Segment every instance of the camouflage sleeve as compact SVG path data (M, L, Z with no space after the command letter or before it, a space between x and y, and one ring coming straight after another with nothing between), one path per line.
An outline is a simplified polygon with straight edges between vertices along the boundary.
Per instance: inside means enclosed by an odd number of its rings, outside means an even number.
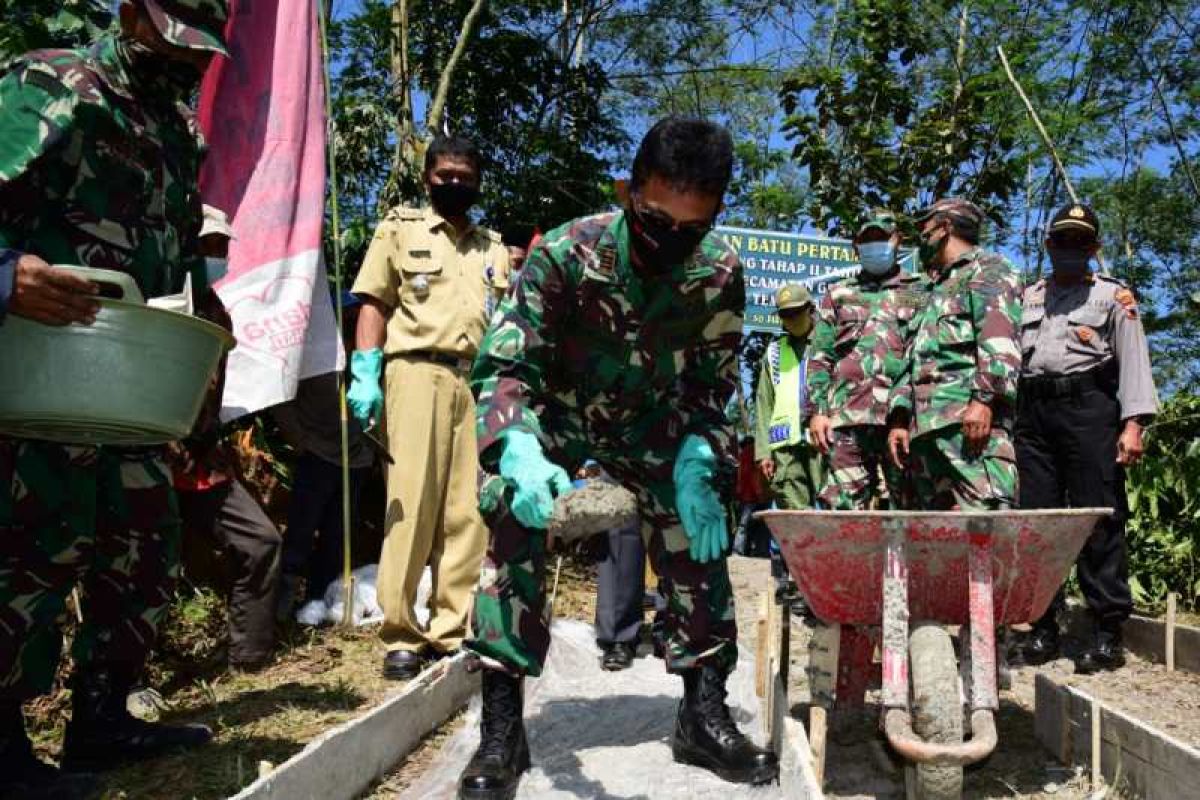
M704 329L701 340L688 351L684 367L677 383L676 410L684 437L693 433L706 438L721 463L737 463L737 437L723 410L729 398L736 390L739 377L739 351L743 327L745 300L742 272L738 267L732 280L724 287L719 300L719 309Z
M827 292L822 299L818 307L817 317L810 345L807 377L808 385L808 397L814 414L826 416L830 414L831 401L829 395L834 368L835 314L831 293Z
M1005 259L1000 258L997 263L982 266L967 284L976 335L976 365L972 397L991 403L1001 403L1015 408L1018 381L1022 362L1019 335L1022 304L1022 290L1018 274Z
M78 99L49 69L36 63L21 63L0 77L0 322L4 317L13 283L16 262L26 237L23 233L51 202L65 193L67 171L61 158L55 162L47 158L68 140L75 123Z
M889 392L888 413L889 424L895 415L902 415L906 418L911 420L913 408L912 374L915 367L914 347L916 336L920 323L919 319L915 319L913 325L909 330L904 352L903 365L894 382Z
M572 299L566 275L566 268L545 245L539 245L531 253L498 307L484 336L471 374L471 388L477 399L476 424L481 467L495 471L499 457L499 448L494 447L506 431L518 430L540 435L540 423L533 408L548 390L547 379L553 357L554 329L566 319ZM722 405L715 409L723 420Z
M769 347L762 358L755 400L756 408L755 447L755 458L759 461L770 457L769 440L769 430L771 417L774 409L775 389L771 376Z

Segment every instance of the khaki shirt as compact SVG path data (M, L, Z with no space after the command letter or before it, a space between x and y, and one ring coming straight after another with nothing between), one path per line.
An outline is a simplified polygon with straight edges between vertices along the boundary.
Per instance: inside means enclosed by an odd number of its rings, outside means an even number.
M474 359L492 308L508 287L509 257L499 234L482 227L470 226L460 237L452 225L431 209L395 208L380 222L352 290L356 294L371 296L391 309L384 349L386 356L420 351L433 351L456 358Z
M1118 392L1122 419L1157 413L1158 399L1151 371L1148 346L1135 299L1131 291L1117 280L1105 275L1093 275L1087 281L1062 286L1051 279L1042 279L1025 290L1023 300L1021 345L1023 359L1022 377L1078 374L1097 368L1115 359L1119 375Z

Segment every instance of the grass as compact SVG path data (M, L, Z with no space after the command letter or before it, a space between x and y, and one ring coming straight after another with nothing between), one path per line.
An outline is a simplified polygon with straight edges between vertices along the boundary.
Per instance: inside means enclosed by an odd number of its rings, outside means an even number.
M116 770L103 776L102 800L213 800L232 796L258 777L261 761L277 767L322 733L365 712L405 684L383 679L379 671L384 650L375 629L291 629L280 644L277 660L257 673L230 671L224 667L225 639L224 604L210 592L188 590L176 603L162 633L160 647L149 669L150 684L161 691L168 707L159 717L166 722L197 722L211 726L216 737L208 746ZM69 716L69 692L60 687L69 665L64 663L57 691L26 706L34 745L43 757L58 758L64 726ZM558 618L593 619L595 607L594 569L568 556L563 563L555 612ZM376 798L393 796L413 781L462 719L456 718L429 736L415 753L381 781L369 796ZM555 558L551 556L546 592L552 588Z

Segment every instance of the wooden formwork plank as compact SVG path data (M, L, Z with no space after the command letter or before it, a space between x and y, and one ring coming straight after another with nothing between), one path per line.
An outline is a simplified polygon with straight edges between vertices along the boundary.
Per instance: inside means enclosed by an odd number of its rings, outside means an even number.
M1119 775L1133 795L1148 800L1175 800L1193 793L1200 784L1200 751L1118 710L1105 706L1100 710L1101 772L1106 780L1113 781ZM1079 689L1058 682L1043 672L1035 677L1035 733L1042 745L1065 764L1091 765L1092 697Z
M773 746L780 759L780 787L783 797L789 800L823 800L824 796L820 781L814 772L814 759L806 733L800 721L791 716L787 696L786 687L781 677L776 674L772 708L774 737Z
M363 715L323 734L294 756L238 793L232 800L352 800L413 750L424 736L442 724L466 704L478 687L479 677L466 671L466 653L431 666L397 694Z

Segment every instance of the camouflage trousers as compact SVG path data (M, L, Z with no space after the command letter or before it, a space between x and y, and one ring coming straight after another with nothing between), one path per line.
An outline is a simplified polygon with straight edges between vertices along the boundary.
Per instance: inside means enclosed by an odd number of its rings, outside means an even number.
M832 446L828 455L829 470L819 497L823 508L835 510L865 510L907 507L910 500L904 473L892 464L887 445L888 427L880 425L855 425L832 430Z
M0 700L21 700L50 691L62 648L60 625L72 587L80 586L82 622L73 640L72 654L77 669L107 669L129 674L140 672L170 598L178 568L180 525L169 473L156 452L115 451L105 448L68 446L36 441L0 439Z
M911 458L916 509L921 510L1002 510L1014 507L1018 482L1014 447L1010 433L1003 428L995 428L982 455L969 457L964 454L964 438L960 424L916 436L911 443Z
M824 481L824 464L819 451L808 443L800 443L772 451L772 459L775 465L775 471L770 483L770 495L780 508L791 510L810 509L814 507L818 492Z
M667 437L664 425L655 425L666 404L620 426L609 421L584 427L585 412L554 403L541 411L542 440L548 459L570 471L589 457L599 463L607 473L637 496L642 524L642 537L667 602L665 618L666 660L668 671L677 672L710 662L729 672L735 666L737 655L733 592L724 558L708 563L697 563L689 556L689 541L677 515L673 477L674 460L683 437ZM464 646L516 673L539 676L551 641L545 588L546 552L544 532L523 527L508 510L513 491L499 476L482 474L480 488L480 509L489 528L489 540L475 601L472 636Z

